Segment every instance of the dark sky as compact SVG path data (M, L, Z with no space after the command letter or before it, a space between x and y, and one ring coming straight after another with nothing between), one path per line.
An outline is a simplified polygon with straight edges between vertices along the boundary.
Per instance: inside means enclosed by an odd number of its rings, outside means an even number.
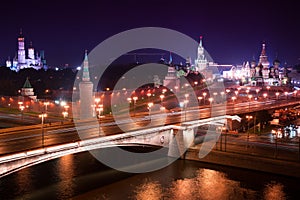
M205 0L191 1L187 0L177 1L151 0L143 1L127 0L117 1L113 0L101 1L91 1L87 0L78 2L66 0L39 1L25 0L21 1L12 0L5 2L1 1L0 6L0 64L3 65L8 56L13 57L17 49L17 35L22 27L26 42L32 41L35 48L39 50L44 50L49 65L58 66L68 63L72 66L81 65L85 48L91 50L102 41L111 36L125 30L140 27L152 26L170 28L181 32L197 40L203 34L205 47L215 61L221 64L240 64L246 60L251 60L253 56L257 58L260 53L262 40L267 42L267 54L271 61L277 56L282 63L286 62L291 65L299 62L300 54L300 8L295 1L284 0L262 1Z

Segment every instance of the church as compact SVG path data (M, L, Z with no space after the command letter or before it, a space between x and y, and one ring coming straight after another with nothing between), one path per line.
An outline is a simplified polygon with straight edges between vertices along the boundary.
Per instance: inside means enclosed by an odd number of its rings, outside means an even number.
M22 69L31 68L33 68L37 70L42 69L47 69L46 60L45 61L44 51L40 51L39 55L33 47L31 42L28 49L26 53L25 48L25 39L23 35L21 29L18 39L18 49L17 54L14 58L13 60L8 59L6 62L6 67L8 67L12 70L17 72Z
M223 78L240 81L240 84L244 85L257 86L281 86L286 85L289 83L287 71L286 67L280 67L280 61L277 59L273 61L273 65L271 65L266 54L266 44L262 42L262 48L258 63L253 59L250 63L245 61L243 65L233 66L229 71L223 71Z

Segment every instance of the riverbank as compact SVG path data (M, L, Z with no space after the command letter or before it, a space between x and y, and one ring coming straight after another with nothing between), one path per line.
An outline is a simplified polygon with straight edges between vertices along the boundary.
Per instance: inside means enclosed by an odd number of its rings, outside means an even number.
M254 170L271 173L300 178L300 163L295 162L285 161L249 155L213 150L206 156L200 159L198 153L199 155L199 145L188 149L185 155L185 159L198 161L208 163L221 165L241 168L245 169Z

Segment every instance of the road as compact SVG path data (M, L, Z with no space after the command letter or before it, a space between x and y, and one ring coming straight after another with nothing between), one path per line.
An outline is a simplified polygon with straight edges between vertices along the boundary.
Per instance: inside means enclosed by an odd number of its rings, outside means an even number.
M255 102L257 101L235 104L216 104L212 107L208 106L202 106L197 109L193 108L188 108L178 112L173 112L155 111L151 112L151 121L148 112L142 113L138 113L130 118L122 118L116 123L112 117L108 115L102 118L98 121L96 120L76 123L76 129L74 123L69 122L57 123L44 123L43 129L41 124L29 126L26 126L27 130L23 128L9 132L4 132L0 133L0 155L8 154L31 149L40 148L44 143L44 146L49 146L71 142L77 141L83 139L98 137L115 134L119 134L125 131L131 131L170 124L179 124L185 121L190 121L198 119L208 118L212 116L217 116L225 114L224 108L226 108L226 113L242 113L246 111L250 104L251 111L264 109L267 107L286 105L287 102L283 101L280 103L270 100L265 102ZM244 140L231 140L235 144L240 143L242 144ZM230 140L228 140L228 150L230 147ZM101 129L99 129L99 122L100 122ZM80 136L77 131L79 129ZM251 140L250 142L256 142Z

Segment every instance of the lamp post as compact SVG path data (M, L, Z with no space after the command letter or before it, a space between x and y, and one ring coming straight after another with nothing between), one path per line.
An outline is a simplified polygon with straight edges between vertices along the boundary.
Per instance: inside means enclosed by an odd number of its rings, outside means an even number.
M207 93L205 92L203 92L204 102L205 105L205 100Z
M276 97L277 101L279 98L279 94L281 93L277 92L275 93Z
M48 102L44 102L45 109L45 113L47 113L47 108L50 103Z
M265 87L267 88L268 92L269 95L270 86Z
M250 103L252 96L253 95L248 95L249 100L249 104L248 109L250 112Z
M101 118L101 115L103 111L103 104L99 104L97 108L96 109L96 110L98 113L99 118Z
M234 92L235 94L237 98L238 96L239 91L236 91Z
M186 123L186 115L187 109L187 105L189 101L186 99L186 101L185 99L183 103L184 103L185 114L185 118L184 120Z
M135 106L137 105L135 105L138 98L139 97L134 96L132 99L134 100L134 117L135 115Z
M286 95L286 100L288 100L288 92L287 91L283 93Z
M198 97L197 98L199 102L200 105L201 103L201 102L203 98L203 97L200 96Z
M277 145L278 135L280 131L280 129L276 128L277 129L273 129L271 132L275 140L275 155L274 156L276 160L277 156L278 152L277 153L278 149Z
M211 117L212 107L212 103L214 99L211 97L208 99L210 103L210 115Z
M25 107L22 105L19 106L19 107L21 111L21 118L23 121L23 112Z
M148 103L149 117L151 114L151 108L153 105L153 103L151 102Z
M258 95L260 90L258 89L256 89L257 98L260 96Z
M250 115L246 115L246 118L248 122L247 136L247 147L248 149L249 137L249 127L250 129L249 124L250 120L254 117Z
M65 122L66 117L68 116L68 112L67 111L63 111L62 114Z
M196 80L194 83L195 88L196 86L197 88L198 83Z
M161 105L163 102L163 100L165 96L162 94L160 95Z
M266 93L264 93L263 96L265 98L267 98L268 94Z
M44 148L44 118L48 117L47 116L47 114L45 113L43 113L39 115L39 118L41 118L41 122L42 136L42 148Z
M148 101L149 102L150 101L151 93L147 93Z
M236 97L234 96L230 99L232 99L233 105L233 110L234 108L234 102L236 99Z

